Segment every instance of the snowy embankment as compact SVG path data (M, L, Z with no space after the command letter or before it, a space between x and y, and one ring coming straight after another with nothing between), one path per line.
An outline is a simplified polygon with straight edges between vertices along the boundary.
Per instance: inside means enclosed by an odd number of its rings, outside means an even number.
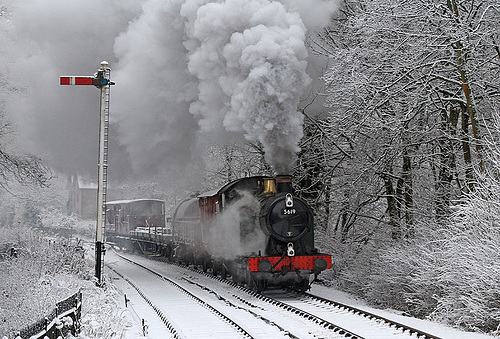
M320 285L313 285L311 293L333 300L365 310L396 321L401 323L433 334L442 338L459 339L474 338L481 339L492 338L491 336L461 331L435 322L409 317L403 316L392 310L381 310L372 308L368 306L362 301L346 293L338 291L338 290ZM136 306L138 308L134 315L134 323L135 329L126 332L126 338L137 338L141 324L141 319L146 318L146 322L150 325L148 338L155 338L156 329L152 328L156 322L161 321L148 314L145 309L140 307L141 299L139 296L136 300L131 296L133 292L117 279L116 282L120 288L124 288L128 290L124 291L130 299L134 299L128 309L133 311ZM179 268L165 264L161 264L155 261L149 261L144 258L134 258L139 260L142 264L159 271L166 275L173 274L169 271L175 271ZM155 301L155 294L158 300L163 299L163 291L157 291L148 296ZM135 281L140 280L139 277L129 276L129 278ZM110 255L107 259L112 261L112 265L117 265ZM185 276L193 273L176 273ZM139 268L136 272L142 272ZM122 294L121 300L125 299ZM235 293L239 292L234 291L229 294ZM134 275L140 273L130 273ZM215 282L209 282L211 285ZM205 279L201 277L198 279Z
M453 328L446 325L431 321L401 315L401 312L389 309L382 310L371 307L361 300L347 293L328 287L321 285L313 285L310 293L364 310L406 325L432 334L444 339L491 339L496 337L483 334L468 332Z
M75 239L69 240L47 238L35 230L23 227L0 227L0 305L0 338L14 338L17 331L41 319L54 308L56 303L66 298L81 289L83 296L81 330L80 338L119 338L123 332L127 322L118 301L119 294L111 283L104 288L97 288L92 274L93 270L93 259L83 250L81 241Z
M103 288L96 287L93 276L94 262L92 258L92 250L87 250L82 258L81 242L47 239L31 229L23 228L0 228L0 251L5 254L0 261L0 291L0 338L7 336L12 339L16 331L37 320L58 301L63 299L81 289L83 294L83 300L80 338L88 339L99 338L137 338L142 336L142 317L134 313L131 308L125 308L123 294L109 279ZM402 316L390 310L375 310L350 295L322 286L317 285L312 288L313 293L367 310L437 335L443 338L493 338L489 336L459 331L436 323ZM9 249L11 245L16 245L17 257L11 257ZM150 329L150 333L154 333L154 329ZM146 338L153 338L150 334Z

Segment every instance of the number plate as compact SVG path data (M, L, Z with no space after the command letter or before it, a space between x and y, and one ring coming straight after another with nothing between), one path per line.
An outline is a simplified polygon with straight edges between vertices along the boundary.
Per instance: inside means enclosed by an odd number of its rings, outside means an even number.
M282 214L285 215L295 215L297 214L297 210L294 208L286 208L282 210Z

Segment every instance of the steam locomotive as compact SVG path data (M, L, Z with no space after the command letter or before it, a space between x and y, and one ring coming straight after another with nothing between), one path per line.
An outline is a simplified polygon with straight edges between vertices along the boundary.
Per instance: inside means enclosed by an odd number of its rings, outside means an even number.
M305 201L293 195L291 176L255 176L235 180L215 190L203 193L185 200L176 207L172 216L170 229L154 225L137 225L135 230L124 227L115 227L114 235L115 241L127 241L126 246L143 252L149 251L158 253L176 261L200 266L204 270L225 276L230 275L234 282L246 285L255 291L260 292L271 286L292 287L305 291L321 271L332 267L331 255L320 253L314 248L313 212Z

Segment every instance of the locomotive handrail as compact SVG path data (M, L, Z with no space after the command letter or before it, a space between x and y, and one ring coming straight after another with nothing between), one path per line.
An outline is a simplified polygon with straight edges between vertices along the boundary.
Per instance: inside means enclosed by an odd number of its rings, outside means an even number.
M274 270L280 262L282 262L285 256L285 253L283 253L283 254L279 260L271 267L271 271L275 271Z

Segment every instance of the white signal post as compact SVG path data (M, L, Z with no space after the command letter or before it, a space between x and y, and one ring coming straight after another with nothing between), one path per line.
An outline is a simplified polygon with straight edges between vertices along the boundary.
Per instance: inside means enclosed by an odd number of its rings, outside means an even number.
M98 179L97 208L96 238L95 245L95 255L96 259L95 270L95 276L98 280L99 287L102 285L102 273L104 249L104 233L106 206L107 180L108 140L109 118L109 106L110 86L115 84L110 79L110 69L107 61L101 61L101 68L97 71L93 77L87 76L60 76L60 85L93 85L101 90L100 107L99 146Z

